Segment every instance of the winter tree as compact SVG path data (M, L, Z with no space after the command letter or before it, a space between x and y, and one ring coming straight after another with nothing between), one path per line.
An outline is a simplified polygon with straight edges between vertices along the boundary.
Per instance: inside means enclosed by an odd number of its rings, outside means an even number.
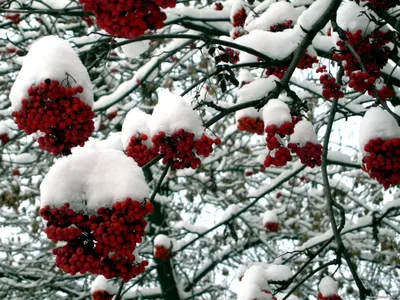
M219 299L223 300L322 299L398 299L400 295L400 189L400 6L397 0L287 0L220 0L0 0L0 299Z

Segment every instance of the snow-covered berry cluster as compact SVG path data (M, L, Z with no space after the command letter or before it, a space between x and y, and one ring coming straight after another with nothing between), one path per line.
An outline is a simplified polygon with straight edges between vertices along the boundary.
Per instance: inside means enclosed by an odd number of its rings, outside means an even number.
M276 211L269 210L265 212L263 218L263 225L266 230L270 232L277 232L279 229L279 221L278 217L275 212Z
M292 28L293 28L293 24L294 25L292 20L288 20L282 23L275 24L271 26L270 25L269 31L274 32L281 32L287 29Z
M230 37L233 39L237 39L239 37L247 34L248 32L244 29L245 25L246 18L248 17L248 13L246 5L244 1L236 1L232 7L231 9L231 13L230 17L233 27L233 28L230 33Z
M165 260L171 257L172 241L168 236L161 234L160 234L155 237L154 242L154 258L162 260Z
M208 157L213 150L212 144L220 145L220 138L213 139L203 134L200 138L196 138L194 134L181 129L167 136L163 130L152 136L152 141L157 152L164 155L162 162L166 164L170 161L172 169L179 169L190 168L195 169L200 165L201 161L198 156Z
M224 53L223 53L216 57L216 58L219 63L220 61L222 62L235 64L240 61L239 56L239 52L234 50L234 49L228 47L223 49Z
M174 169L178 169L191 168L196 169L201 163L201 156L206 157L210 155L213 150L213 145L219 145L222 141L218 138L211 138L205 134L201 119L186 100L170 93L165 93L164 97L160 97L159 103L155 106L152 115L147 114L136 108L130 111L127 115L122 128L122 143L127 155L133 157L138 164L142 166L158 155L162 155L164 164L170 163L170 166Z
M244 270L244 274L239 276L240 283L239 286L237 300L253 299L274 300L277 298L273 296L267 278L267 273L264 268L258 265L251 265L253 266L243 268L241 274Z
M45 134L39 138L38 141L40 148L44 149L55 155L68 154L71 148L77 146L83 146L90 136L94 128L94 123L92 119L94 115L91 107L85 103L76 95L83 92L83 86L71 87L67 87L56 80L47 79L37 85L32 85L27 92L29 97L22 99L22 105L21 109L12 113L18 128L24 130L28 135L39 131Z
M398 5L398 1L396 0L362 0L362 2L368 2L374 10L387 11L391 8L396 7L394 6Z
M160 10L163 8L172 8L176 6L177 0L156 0L138 1L122 0L118 1L112 0L79 0L83 5L84 11L95 13L98 26L108 32L109 34L126 38L136 38L142 35L148 30L153 30L162 28L166 19L166 14Z
M264 161L264 166L269 167L273 165L280 167L285 166L287 162L292 161L292 154L296 154L300 159L303 164L310 167L321 166L322 147L318 142L313 126L310 122L304 120L302 121L300 116L291 116L289 107L283 102L276 99L271 99L264 108L263 112L266 136L266 144L269 151ZM284 140L286 136L290 139L288 143Z
M75 212L68 203L58 208L47 205L40 209L40 213L43 218L47 222L45 232L52 242L68 242L65 246L52 250L56 257L56 265L68 273L74 275L78 272L82 274L89 272L95 274L101 274L106 278L120 277L127 281L143 272L148 262L144 260L139 263L133 253L137 243L141 242L144 235L144 230L147 224L144 217L153 211L152 203L148 202L143 205L138 201L127 198L123 201L114 203L112 208L99 207L96 214L88 215L83 213Z
M355 32L345 31L348 42L358 54L359 58L358 58L353 54L344 41L340 40L336 43L340 52L333 54L334 59L344 62L344 68L346 76L350 77L349 86L360 92L368 91L371 95L375 97L373 90L373 85L382 75L381 70L387 63L391 49L388 44L392 42L395 34L390 30L385 31L379 30L374 31L366 36L363 35L363 31L360 29ZM386 88L380 95L382 100L385 100L393 96L393 92L388 92ZM365 68L364 72L362 68L359 60L360 58Z
M335 280L329 276L324 276L326 277L322 278L319 284L319 288L320 292L319 292L317 297L321 300L342 300L342 299L338 294L338 288L337 284Z
M222 11L224 7L222 3L218 2L216 2L215 5L215 10L220 11Z
M310 47L305 52L298 63L297 68L304 70L305 69L312 68L314 63L318 63L317 52L316 54L315 50Z
M100 275L96 277L96 279L92 282L91 287L91 291L92 299L95 300L112 300L115 295L117 294L118 288L117 284L112 281L114 280L108 280L101 275Z

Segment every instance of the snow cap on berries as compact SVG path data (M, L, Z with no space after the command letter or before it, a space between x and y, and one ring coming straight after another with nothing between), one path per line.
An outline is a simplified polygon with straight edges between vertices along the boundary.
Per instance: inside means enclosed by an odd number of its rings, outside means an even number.
M374 22L371 22L370 17L366 13L367 9L359 6L356 2L350 1L352 2L347 2L342 4L339 8L337 12L337 22L340 27L344 30L353 33L360 29L362 30L363 34L368 34L372 32L377 26ZM376 14L369 10L368 9L368 14L372 14L376 19L379 19Z
M263 13L257 18L246 26L245 25L245 29L249 32L256 29L265 30L269 30L273 26L279 24L283 24L289 21L293 21L295 23L299 15L298 11L294 7L291 3L282 1L280 2L276 2L271 4L264 13Z
M372 139L380 138L383 140L395 138L400 138L400 128L397 123L393 116L388 112L378 107L371 107L365 114L361 122L360 129L359 143L361 152L365 152L364 148L367 143Z
M118 286L111 280L106 279L104 276L100 275L96 277L96 279L92 282L91 287L91 294L95 293L97 291L105 291L109 293L110 295L114 295L116 294L118 290Z
M290 143L296 143L300 145L300 147L304 147L307 142L310 142L314 144L318 144L318 139L313 126L312 123L306 120L301 120L295 125L294 132L290 137Z
M261 290L266 291L270 291L270 289L266 276L265 269L258 265L252 265L246 270L242 279L241 283L245 284L248 283L253 283L258 285L260 289Z
M126 44L121 46L123 52L127 57L131 58L135 58L137 57L146 51L150 48L150 41L148 40L144 40L142 41L134 42L130 42ZM117 39L117 42L124 42L129 40L119 38L121 39Z
M76 53L69 44L68 42L56 36L46 36L38 40L32 44L28 53L24 58L22 67L11 89L10 96L12 110L17 111L21 109L21 102L23 98L28 98L28 90L32 85L39 84L47 79L58 80L61 84L66 85L66 77L71 86L83 86L83 92L78 96L82 101L90 106L93 106L93 92L91 82L87 71Z
M339 294L338 293L338 286L335 280L329 276L326 276L320 281L319 286L319 290L322 295L322 296L327 297L335 295Z
M278 216L277 215L275 211L271 210L267 210L264 214L263 219L263 224L265 224L269 222L279 222Z
M252 82L256 79L254 77L249 70L245 69L240 69L239 74L237 78L237 79L239 82L239 88L240 88L244 85L248 83Z
M273 124L279 127L280 126L286 122L291 122L292 120L290 112L290 110L287 104L280 100L276 99L272 99L268 101L268 103L264 106L263 113L263 118L265 127Z
M149 189L147 185L142 171L132 159L124 155L123 152L115 150L101 150L80 148L82 149L76 149L74 153L57 161L50 169L46 175L40 187L41 197L41 207L48 205L57 207L61 207L64 203L69 202L71 209L76 211L91 212L96 210L100 207L111 207L115 202L124 200L128 197L138 201L142 201L149 196Z
M152 147L151 135L150 130L148 126L148 123L151 117L152 116L142 111L138 108L134 108L129 111L125 118L125 120L122 126L121 135L122 144L124 149L128 147L130 140L132 136L136 136L138 134L146 134L148 137L148 139L142 142L148 147Z
M272 300L272 294L265 292L270 292L270 288L266 278L265 269L259 265L252 265L246 270L242 279L240 283L238 295L238 300L251 300L255 299L259 300Z
M189 101L179 96L166 91L159 94L159 102L154 108L152 116L148 124L152 135L162 132L164 132L167 136L181 129L194 134L199 138L204 132L204 128L200 117L197 112L192 109Z
M9 127L7 126L6 122L2 121L0 121L0 136L1 134L5 134L9 135L10 133Z
M162 246L166 248L167 249L171 249L172 245L172 243L171 239L167 236L163 234L159 234L155 237L154 241L154 245L157 246Z
M272 295L266 293L261 290L260 289L258 285L254 283L243 283L241 282L239 286L239 290L237 296L237 300L255 300L253 299L262 300L272 300Z
M286 265L270 264L265 271L267 281L283 281L288 280L292 277L293 273L289 266Z
M275 295L277 300L283 300L287 294L283 293L278 293ZM290 296L285 299L287 300L300 300L297 296L293 295L290 295Z

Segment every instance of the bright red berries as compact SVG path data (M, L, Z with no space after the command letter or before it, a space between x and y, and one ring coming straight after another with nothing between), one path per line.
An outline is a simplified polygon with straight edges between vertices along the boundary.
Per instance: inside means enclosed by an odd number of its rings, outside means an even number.
M337 83L336 82L335 78L332 77L327 74L324 74L320 76L320 81L323 86L323 90L322 94L324 98L328 99L332 98L337 99L343 98L344 97L344 93L341 89L341 85Z
M154 258L160 259L161 260L165 260L169 258L170 256L170 250L165 247L162 245L155 245L154 248Z
M4 145L10 141L10 138L7 133L2 133L4 134L0 134L0 141L2 145Z
M198 156L208 157L213 150L212 145L220 142L219 138L214 140L203 134L200 138L196 139L194 134L181 129L170 135L166 135L164 132L160 132L152 136L152 141L157 152L165 156L164 157L162 162L166 165L170 161L172 169L179 169L190 168L195 169L200 165L201 161Z
M95 300L112 300L114 296L106 291L102 290L98 290L92 293L92 299Z
M287 21L283 23L279 23L271 26L270 27L269 31L274 32L281 32L287 29L293 28L293 21L291 20L287 20Z
M237 122L237 126L238 130L253 133L260 135L264 134L264 123L262 119L261 118L245 117L241 117Z
M215 10L220 11L222 11L224 7L222 3L218 2L216 3L215 4Z
M273 124L269 125L264 129L267 134L266 138L267 148L271 151L266 157L264 163L264 167L269 167L273 165L280 167L285 166L288 162L292 160L292 157L289 149L285 147L281 138L287 135L291 135L294 131L294 124L291 122L285 122L279 127Z
M142 167L153 159L158 155L158 151L156 147L150 147L150 149L147 145L143 143L144 141L148 140L148 136L147 135L142 133L143 134L139 134L136 136L132 136L129 143L128 147L125 150L126 155L133 158L135 160L139 167Z
M302 164L303 164L309 167L313 168L316 166L321 166L322 164L322 145L320 144L314 144L311 142L307 142L302 148L299 144L291 143L288 144L288 148L300 158Z
M233 27L243 27L245 23L245 21L247 17L247 13L245 9L243 8L241 8L241 9L234 13L233 17L232 18Z
M366 153L362 161L362 169L384 186L385 190L391 186L394 186L400 183L400 161L398 158L400 155L400 138L397 138L384 140L380 138L372 139L364 146L364 150Z
M55 80L46 79L45 81L37 85L31 86L28 90L28 99L22 99L22 106L19 111L15 111L12 115L19 128L30 134L40 131L45 135L38 138L39 147L55 155L68 154L71 148L77 146L83 146L90 136L94 128L94 123L92 119L94 115L92 108L75 95L83 92L83 86L73 87L65 87Z
M175 7L177 0L154 0L138 1L122 0L118 1L110 0L79 0L83 5L84 10L86 11L95 13L98 26L108 32L109 34L126 38L136 38L144 34L148 30L153 30L162 28L166 19L166 14L159 8Z
M327 296L323 296L322 293L318 293L318 299L323 300L342 300L342 298L341 297L337 295Z
M398 5L398 0L362 0L362 2L369 2L369 3L374 10L377 10L386 11Z
M134 253L137 243L141 243L147 223L143 218L153 210L150 201L144 205L127 197L123 202L117 202L110 208L99 207L97 214L87 215L76 212L70 208L68 203L59 208L45 206L40 211L41 216L47 221L45 232L54 243L60 241L67 242L65 246L52 250L56 256L56 266L73 275L79 272L83 274L87 272L95 274L101 274L106 278L120 277L126 282L144 271L148 263L144 261L139 262Z

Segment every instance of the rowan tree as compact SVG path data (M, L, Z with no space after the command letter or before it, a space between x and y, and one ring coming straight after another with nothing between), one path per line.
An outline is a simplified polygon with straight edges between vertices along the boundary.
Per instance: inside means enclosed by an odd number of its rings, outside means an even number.
M0 297L7 299L235 299L239 300L306 299L399 299L400 167L400 5L396 0L301 0L279 1L230 0L226 1L185 0L0 0L0 258Z

